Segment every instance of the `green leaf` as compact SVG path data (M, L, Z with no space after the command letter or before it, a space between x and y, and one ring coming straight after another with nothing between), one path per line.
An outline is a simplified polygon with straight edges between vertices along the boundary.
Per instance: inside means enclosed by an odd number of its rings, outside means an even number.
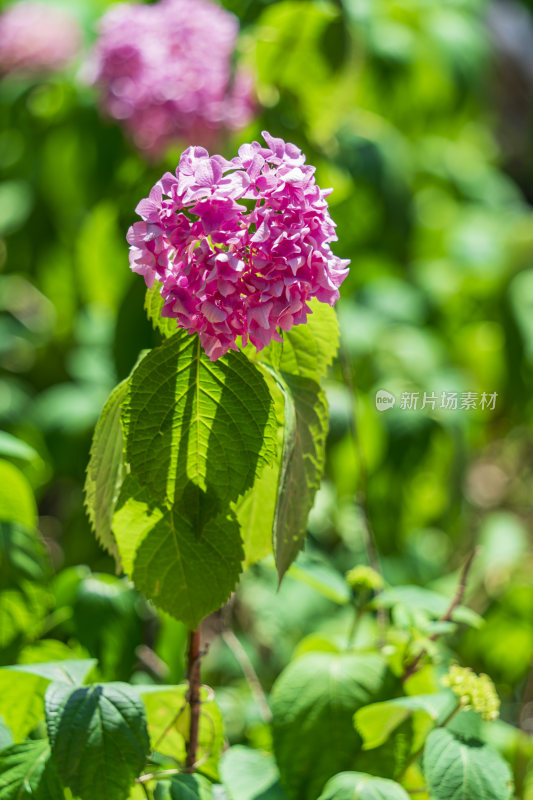
M354 716L354 722L356 729L363 739L363 749L368 750L376 748L385 743L398 727L410 717L413 721L413 725L417 734L412 748L416 751L423 745L426 735L435 725L444 722L457 706L457 701L452 692L445 691L434 694L395 698L385 702L370 704L358 710Z
M273 342L266 348L258 353L256 357L260 360L270 364L279 371L303 378L308 378L318 382L324 377L337 352L339 341L339 332L337 316L334 308L313 298L309 303L312 310L306 323L294 327L289 331L283 333L283 343Z
M476 739L462 739L447 729L437 729L430 734L426 743L423 759L424 772L431 796L436 800L509 800L512 794L512 779L509 767L496 751Z
M379 698L386 672L384 661L377 654L359 655L348 653L310 653L289 664L275 683L271 697L274 749L283 784L293 800L315 800L327 780L338 772L352 768L362 741L353 728L353 714L361 707Z
M182 774L175 776L170 781L159 781L154 792L154 800L212 800L213 796L212 785L209 781L197 772L196 774Z
M228 749L223 755L220 762L220 772L221 780L231 800L285 800L286 796L284 791L279 782L279 772L272 754L237 745Z
M103 409L95 429L90 454L85 485L85 502L89 519L97 539L106 550L119 560L118 550L111 526L113 514L123 480L124 469L123 458L123 438L120 420L120 409L128 388L127 382L123 381L113 390Z
M35 727L44 716L44 706L43 699L48 685L53 681L75 686L81 684L96 664L95 659L86 659L12 666L0 668L0 714L11 730L15 741L23 740Z
M160 293L162 284L156 280L152 287L146 291L145 302L144 306L148 317L154 329L159 331L164 338L169 338L178 331L176 319L172 318L162 317L161 312L164 305L164 301Z
M409 800L409 795L399 784L393 781L358 772L342 772L328 782L318 800Z
M56 771L50 760L50 748L47 740L38 740L12 746L0 752L0 800L64 800L64 792Z
M150 738L151 749L181 762L185 762L187 745L189 738L190 716L190 707L187 702L188 684L174 686L162 686L138 687L146 709L147 726ZM218 760L224 746L224 726L221 712L208 689L202 686L201 695L202 702L198 740L197 758L202 764L202 772L214 780L218 778Z
M0 459L0 521L11 521L20 523L30 528L35 528L37 521L37 509L31 488L23 473L10 463Z
M137 693L127 684L119 683L98 684L73 689L63 684L53 683L48 688L45 699L46 720L52 751L52 759L62 780L80 800L99 800L103 797L112 800L125 800L128 796L131 784L144 766L149 749L149 741L143 704Z
M126 401L123 406L123 423L126 439L126 456L130 472L123 485L113 526L124 568L137 587L158 605L191 627L195 627L203 616L218 608L228 598L240 574L243 551L239 525L230 504L246 491L273 457L277 448L274 404L262 372L241 353L231 352L214 363L210 362L200 345L198 337L181 332L148 354L132 373Z
M319 385L312 380L283 374L295 411L295 423L290 430L286 427L286 434L283 450L283 463L278 490L278 497L274 527L273 547L278 574L281 579L302 548L305 538L308 516L322 477L325 457L325 444L329 422L326 397Z

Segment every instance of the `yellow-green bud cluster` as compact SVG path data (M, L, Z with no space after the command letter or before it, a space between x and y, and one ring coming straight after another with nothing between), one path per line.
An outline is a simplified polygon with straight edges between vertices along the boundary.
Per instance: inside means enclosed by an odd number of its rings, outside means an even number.
M365 565L360 565L353 568L345 574L346 579L351 588L354 592L369 591L378 591L382 589L384 584L383 579L380 574L370 567Z
M443 685L449 687L458 698L463 709L472 709L480 714L485 721L491 721L497 719L499 715L500 702L492 680L485 674L478 675L469 668L453 665L446 676L442 680Z

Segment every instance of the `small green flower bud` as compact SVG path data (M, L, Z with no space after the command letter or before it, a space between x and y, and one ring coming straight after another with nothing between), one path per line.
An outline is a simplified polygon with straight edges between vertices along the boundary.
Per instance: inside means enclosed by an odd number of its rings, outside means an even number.
M370 567L364 565L360 565L353 568L345 574L346 579L351 588L354 592L369 591L378 591L382 589L384 584L383 579L380 574Z

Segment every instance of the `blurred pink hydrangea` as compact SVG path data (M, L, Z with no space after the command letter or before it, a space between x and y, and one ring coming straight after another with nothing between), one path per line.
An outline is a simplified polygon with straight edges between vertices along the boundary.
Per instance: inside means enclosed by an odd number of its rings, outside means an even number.
M30 74L55 71L62 68L77 54L81 44L81 31L75 19L53 4L28 0L11 5L0 15L0 74L19 72Z
M310 311L307 301L311 298L333 305L339 296L338 288L347 274L349 262L334 255L329 243L337 240L326 199L331 190L322 190L315 184L315 168L305 164L305 157L296 146L263 132L267 148L255 142L241 146L237 157L229 161L219 155L211 156L203 147L190 147L183 153L174 175L167 172L135 209L142 220L131 225L127 238L130 245L130 265L133 271L143 275L149 288L156 280L162 282L161 295L165 299L162 316L176 318L178 327L198 333L203 347L211 360L216 360L230 349L237 350L236 337L248 338L259 351L273 340L282 341L277 328L288 331L291 327L305 322Z
M100 23L99 37L90 60L89 79L101 88L103 108L108 115L120 121L138 148L152 157L159 155L171 141L182 138L188 141L212 142L214 132L222 128L238 129L247 123L254 111L252 76L239 70L232 81L232 61L238 34L238 21L236 17L210 0L161 0L154 5L118 4L105 14Z

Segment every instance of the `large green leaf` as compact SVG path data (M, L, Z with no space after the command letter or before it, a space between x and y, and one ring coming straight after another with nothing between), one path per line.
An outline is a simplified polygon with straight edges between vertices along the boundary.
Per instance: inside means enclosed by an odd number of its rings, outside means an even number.
M132 782L140 773L145 763L149 749L149 741L143 704L138 694L127 684L118 683L96 684L87 687L73 688L57 682L48 687L45 698L46 719L52 752L52 759L62 780L80 800L125 800L128 796Z
M130 471L124 483L113 523L113 527L124 568L139 589L158 605L193 628L202 617L219 607L228 598L240 574L243 552L239 525L231 506L272 460L277 448L274 404L261 370L240 353L231 352L214 363L209 361L197 338L181 332L148 354L132 373L123 412L123 423L126 439L126 457Z
M50 760L50 748L47 740L36 740L14 745L0 752L0 800L64 800L64 791L55 769Z
M96 660L87 659L11 666L0 669L0 714L11 730L15 741L19 741L25 738L44 716L44 707L43 698L50 682L62 682L69 686L80 685L95 666Z
M362 741L353 728L353 714L362 706L379 699L386 671L384 662L379 655L342 653L310 653L299 658L288 666L275 683L271 698L273 725L274 749L282 781L291 798L295 800L315 800L327 780L338 772L352 768Z
M237 745L230 748L223 754L220 764L220 772L221 780L231 800L285 800L286 795L279 781L279 772L272 754Z
M186 756L186 749L189 738L190 720L190 707L187 701L188 684L181 684L176 686L142 686L138 687L145 706L148 730L150 738L151 749L184 763ZM197 753L197 760L202 763L201 772L213 779L218 779L218 760L224 746L224 725L221 712L206 686L201 688L201 708Z
M31 488L23 473L12 464L0 458L0 521L11 521L18 522L30 528L34 528L37 522L37 509Z
M85 500L88 516L96 536L104 548L117 559L119 558L117 546L112 531L112 518L122 483L124 470L123 449L124 444L120 419L120 409L128 388L127 382L123 381L113 390L103 409L95 429L91 449L85 485Z
M331 779L326 785L318 800L409 800L409 795L399 784L393 781L358 772L342 772Z
M464 739L447 729L437 729L430 734L426 743L423 759L424 772L430 793L434 800L509 800L512 794L512 779L509 767L497 752L487 745L475 739Z

